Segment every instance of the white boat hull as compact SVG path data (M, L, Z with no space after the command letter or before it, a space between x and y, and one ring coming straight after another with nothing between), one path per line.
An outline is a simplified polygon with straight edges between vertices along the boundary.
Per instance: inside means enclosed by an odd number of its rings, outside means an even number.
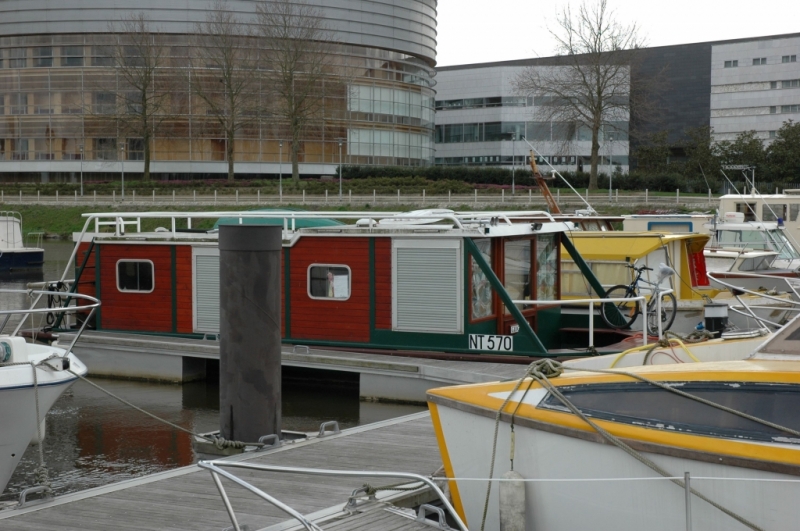
M29 364L0 367L0 444L0 493L4 490L13 472L30 442L38 437L36 402L32 370ZM47 413L64 391L77 380L76 376L66 371L53 371L37 369L37 384L39 407L39 419L43 421ZM29 360L37 362L46 358L52 353L63 353L62 349L32 345L27 346L35 353L29 354ZM69 354L70 369L84 376L88 370L74 355Z
M526 483L526 529L549 531L589 529L593 531L672 531L685 528L685 490L669 481L659 478L658 474L614 446L523 426L518 423L515 427L516 439L514 469L525 478L548 481ZM795 529L800 517L800 482L772 482L764 480L798 480L796 476L649 453L644 454L673 475L681 477L687 471L695 478L738 478L733 481L695 479L691 485L703 494L763 528L774 531ZM470 481L465 478L488 478L495 419L441 405L436 405L448 454L444 461L450 463L456 481L458 498L469 528L480 529L487 487L486 481ZM748 528L695 496L690 503L694 528L709 531L744 530ZM508 423L502 423L499 430L494 477L498 478L509 469L510 430ZM499 530L498 487L496 482L492 488L485 530Z

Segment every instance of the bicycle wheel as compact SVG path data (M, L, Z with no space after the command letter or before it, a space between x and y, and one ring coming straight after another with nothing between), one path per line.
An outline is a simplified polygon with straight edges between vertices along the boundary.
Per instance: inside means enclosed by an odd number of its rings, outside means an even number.
M639 314L639 302L634 300L629 301L609 302L601 304L600 310L600 314L602 318L610 327L618 329L628 328L635 320ZM607 290L607 298L630 298L636 295L627 285L617 285Z
M676 299L672 293L668 293L660 295L661 301L661 311L659 316L657 316L656 305L656 299L652 298L648 304L648 313L647 326L648 334L654 336L658 334L658 324L660 319L662 332L668 330L674 322L676 316L677 306Z

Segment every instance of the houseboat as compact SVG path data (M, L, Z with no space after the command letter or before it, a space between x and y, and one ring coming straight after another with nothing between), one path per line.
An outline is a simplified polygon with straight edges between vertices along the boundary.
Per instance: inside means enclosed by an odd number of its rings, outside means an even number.
M20 213L11 211L2 211L0 215L0 273L25 272L41 272L44 261L44 249L39 246L29 247L25 245L22 230L22 218Z
M542 212L520 213L543 221L516 222L504 213L456 213L445 211L398 215L394 213L322 213L287 211L255 212L116 213L88 214L85 230L75 235L73 291L103 298L103 306L91 324L98 331L145 333L191 338L213 337L219 333L219 254L217 226L221 223L268 223L282 226L282 336L285 343L314 346L536 356L575 354L588 346L617 353L631 344L620 344L631 332L589 327L587 318L564 320L560 309L562 254L586 272L585 282L593 287L593 298L605 296L603 289L564 233L573 227ZM553 304L532 305L527 301L553 301Z

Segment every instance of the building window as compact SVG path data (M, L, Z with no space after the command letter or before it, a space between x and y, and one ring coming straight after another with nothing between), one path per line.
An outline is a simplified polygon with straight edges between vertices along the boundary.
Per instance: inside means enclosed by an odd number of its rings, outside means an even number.
M34 67L53 67L53 58L52 47L39 47L34 49Z
M785 80L781 82L781 87L785 89L788 88L795 88L800 87L800 80L794 79L796 80Z
M761 58L753 58L752 64L755 66L756 65L765 65L767 64L767 60L766 56Z
M127 149L125 155L126 160L144 160L144 139L140 138L131 138L127 140Z
M83 46L65 46L61 48L61 66L84 66L84 50Z
M770 114L776 114L777 112L777 106L770 106L769 109Z
M110 46L93 46L92 49L93 54L92 61L92 66L114 66L115 62L114 55L114 49Z
M117 287L120 292L134 292L149 293L154 290L154 266L152 261L148 260L119 260L117 263Z
M784 55L786 56L782 56L782 63L786 63L797 62L797 55Z
M781 113L796 113L800 112L800 105L796 104L792 105L782 105L781 108Z
M738 60L729 60L731 61L726 61L724 62L724 66L725 68L729 68L738 67Z
M778 84L777 81L773 81L771 82L770 83L770 89L776 89L778 88Z
M27 66L27 49L23 48L13 48L9 50L9 68L23 68Z
M769 138L772 139L776 138L776 133L778 132L774 130L770 130L772 131L769 131ZM798 206L800 206L799 204Z
M94 140L95 144L95 160L117 160L117 142L115 138L98 138Z
M28 98L27 94L23 93L13 93L10 95L11 105L11 114L28 114Z
M13 142L13 147L12 160L28 160L29 144L28 139L15 139Z
M98 114L114 114L116 110L116 94L112 93L95 93L95 112Z
M351 272L349 266L341 265L312 264L308 269L308 294L311 299L325 299L346 300L350 298Z

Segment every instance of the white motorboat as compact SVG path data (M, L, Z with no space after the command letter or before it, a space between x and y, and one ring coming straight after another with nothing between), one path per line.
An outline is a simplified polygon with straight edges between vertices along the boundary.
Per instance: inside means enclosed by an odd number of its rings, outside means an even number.
M66 348L27 342L25 338L16 335L28 317L34 314L64 313L74 311L86 311L91 315L100 304L98 300L92 297L76 294L71 297L75 304L58 308L37 308L38 298L29 310L0 310L0 316L5 316L0 331L0 427L0 492L4 491L12 475L30 442L42 444L44 436L46 415L61 395L79 378L87 374L87 367L71 352L73 344ZM41 297L64 294L60 292L25 290L0 290L4 293L25 294ZM12 334L1 334L10 317L15 314L25 315ZM84 323L77 336L83 331Z

